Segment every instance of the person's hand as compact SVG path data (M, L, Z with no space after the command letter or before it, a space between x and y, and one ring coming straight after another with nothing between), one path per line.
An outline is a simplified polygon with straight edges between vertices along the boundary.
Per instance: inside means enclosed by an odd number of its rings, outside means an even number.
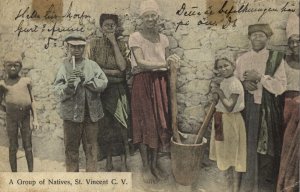
M244 79L249 81L258 82L261 80L262 75L255 70L248 70L246 71L245 71L243 75Z
M4 112L6 112L6 107L4 105L0 104L0 110Z
M73 75L75 75L75 76L80 78L81 81L84 81L85 79L84 73L81 71L77 69L73 70Z
M95 88L92 84L85 84L84 86L88 89L93 92L97 92L97 90Z
M223 96L223 91L218 87L212 87L211 92L213 93L211 94L216 94L220 97L222 94Z
M74 86L75 88L74 83L77 77L73 74L71 75L70 76L67 80L67 84L69 88L74 88Z
M114 33L106 33L104 34L109 41L113 44L116 44L117 43L116 38Z
M40 128L40 127L38 122L35 118L32 123L32 129L37 130Z
M215 103L217 103L219 99L219 95L217 93L213 93L212 96L214 104Z
M251 91L255 91L257 88L257 84L254 82L247 80L246 80L242 82L243 85L245 90Z
M7 90L6 85L2 79L0 82L0 88L1 88L5 90Z
M214 87L219 86L224 79L223 77L217 77L219 76L215 77L211 80L211 87Z
M177 68L181 67L180 66L180 62L179 64L180 58L178 55L174 54L173 54L171 55L167 58L167 64L169 65L173 65Z

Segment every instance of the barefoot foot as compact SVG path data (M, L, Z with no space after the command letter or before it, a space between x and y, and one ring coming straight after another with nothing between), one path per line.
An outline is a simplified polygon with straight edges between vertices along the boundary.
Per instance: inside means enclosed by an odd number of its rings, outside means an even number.
M163 181L167 179L168 178L168 174L159 167L157 166L153 167L152 170L153 173L158 179Z
M113 166L112 162L107 162L106 165L106 170L107 172L111 172L113 170Z
M145 183L151 184L155 184L159 181L158 180L152 173L150 169L151 168L143 168L142 174L143 180Z
M121 172L128 172L128 169L126 164L122 164L121 167Z

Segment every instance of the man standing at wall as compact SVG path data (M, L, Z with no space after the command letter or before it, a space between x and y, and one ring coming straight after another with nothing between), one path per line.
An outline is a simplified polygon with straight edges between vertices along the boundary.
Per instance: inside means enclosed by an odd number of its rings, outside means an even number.
M283 54L276 51L268 50L266 48L268 42L273 33L268 24L257 24L248 26L248 36L252 46L252 50L244 54L237 59L235 75L242 81L245 91L245 105L244 116L247 133L247 172L242 176L241 189L248 192L258 191L259 187L258 181L276 181L279 169L279 164L281 151L282 139L281 126L283 122L282 103L280 95L285 91L287 82L284 67Z
M67 46L69 57L65 59L63 63L60 67L55 80L54 85L55 90L60 98L60 115L63 120L66 163L66 170L69 172L79 172L79 146L82 139L83 147L86 157L86 172L93 172L97 171L97 151L98 145L97 141L98 131L98 120L103 117L103 111L100 98L100 94L106 87L108 81L104 73L98 65L97 63L83 57L86 41L84 35L74 33L67 36L65 39Z

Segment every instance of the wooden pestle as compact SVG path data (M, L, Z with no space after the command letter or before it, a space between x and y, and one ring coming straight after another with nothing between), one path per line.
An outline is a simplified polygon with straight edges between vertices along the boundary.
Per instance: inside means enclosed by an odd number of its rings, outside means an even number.
M202 142L202 139L208 127L208 125L210 122L212 118L215 111L215 107L216 103L214 102L212 102L209 107L208 111L201 126L200 127L195 140L194 144L198 144L198 143Z
M170 97L171 103L172 125L173 137L174 141L178 143L182 143L178 132L177 117L178 110L177 105L176 87L177 77L177 69L175 66L175 64L171 63L170 66Z

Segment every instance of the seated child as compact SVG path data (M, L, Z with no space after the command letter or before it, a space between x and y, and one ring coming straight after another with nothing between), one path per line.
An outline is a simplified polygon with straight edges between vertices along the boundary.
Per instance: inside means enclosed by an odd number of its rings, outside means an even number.
M4 59L4 67L6 74L6 78L0 81L0 103L1 105L3 98L5 102L5 107L2 105L1 109L6 111L6 127L9 140L9 160L12 172L17 172L17 158L16 156L18 148L18 134L19 128L21 133L23 146L25 153L26 158L29 172L33 172L33 162L32 143L31 139L32 133L32 128L38 129L38 125L34 103L34 99L31 93L31 80L27 77L23 77L19 76L22 66L22 58L11 53L6 55ZM33 127L30 126L30 111L33 117Z
M240 112L244 109L244 91L241 83L233 74L235 67L233 63L226 58L222 58L215 61L215 68L222 77L224 78L220 84L220 87L215 87L212 91L213 93L218 95L218 102L216 106L216 112L214 116L214 123L211 137L209 158L216 161L219 169L225 173L227 181L227 191L239 191L239 185L241 172L246 172L246 131L243 119Z

